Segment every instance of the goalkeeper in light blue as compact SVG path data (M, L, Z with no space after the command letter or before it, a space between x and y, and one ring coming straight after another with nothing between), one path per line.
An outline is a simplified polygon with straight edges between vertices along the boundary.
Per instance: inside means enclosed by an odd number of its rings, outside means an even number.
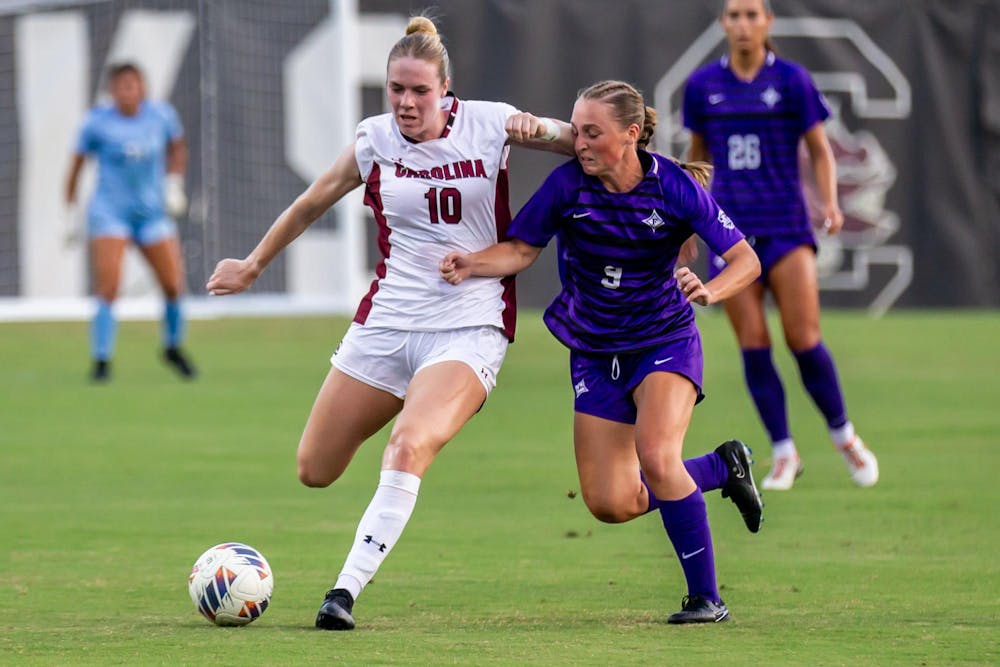
M87 158L96 159L98 166L97 186L87 209L87 234L89 239L97 304L91 328L92 381L99 382L110 380L117 322L112 309L120 284L125 250L130 241L134 242L152 268L166 299L163 320L163 359L184 378L194 378L196 370L180 348L186 328L179 299L184 290L183 259L174 218L186 214L187 200L184 189L187 149L178 115L171 105L146 99L145 82L141 70L131 62L111 66L107 79L111 102L91 108L82 126L66 183L65 198L68 205L75 203L80 173Z

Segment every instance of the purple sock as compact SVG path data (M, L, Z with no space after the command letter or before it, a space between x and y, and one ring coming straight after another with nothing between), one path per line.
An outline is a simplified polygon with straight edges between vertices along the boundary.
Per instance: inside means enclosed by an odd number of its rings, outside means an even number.
M797 361L804 386L824 416L830 428L838 428L847 423L846 410L833 358L824 344L821 342L812 349L793 354Z
M771 347L759 349L743 349L742 353L746 383L764 426L773 443L790 438L785 401L785 395L782 383L772 359Z
M684 465L702 493L722 488L728 480L729 470L723 458L714 451L702 456L684 460Z
M720 598L717 587L713 547L704 498L700 490L696 490L690 495L678 501L660 501L660 511L663 524L677 554L684 572L688 588L688 595L701 597L718 603Z
M722 488L728 480L728 468L721 456L714 452L698 457L684 460L684 465L701 492L711 491ZM649 501L647 512L660 508L661 501L657 498L648 483L642 471L640 471L640 479L647 490Z

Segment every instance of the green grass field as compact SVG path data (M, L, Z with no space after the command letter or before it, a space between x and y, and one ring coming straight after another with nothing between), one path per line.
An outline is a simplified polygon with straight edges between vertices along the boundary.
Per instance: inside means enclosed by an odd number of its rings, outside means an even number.
M0 663L24 665L137 664L648 665L939 665L1000 663L1000 315L994 313L900 313L878 320L836 311L824 315L825 336L838 361L853 420L880 460L883 479L873 490L854 489L800 383L788 351L777 351L789 398L792 423L807 469L793 492L766 494L765 524L757 536L747 533L734 507L714 493L709 499L720 581L733 621L714 627L674 627L663 623L685 593L681 571L655 514L624 525L602 525L588 514L579 496L571 447L571 397L564 350L542 329L537 312L525 312L495 393L484 409L445 450L426 476L417 507L403 539L354 608L360 628L350 634L313 630L315 611L338 572L377 480L384 433L368 442L343 478L328 490L305 489L296 481L294 451L305 419L346 319L238 319L192 322L190 347L203 375L190 385L175 379L156 358L157 325L124 322L111 385L88 386L86 324L0 324ZM233 539L260 548L274 568L276 587L271 606L260 620L242 629L215 628L197 614L185 588L190 565L206 547ZM702 454L730 436L740 436L756 449L758 480L767 470L768 449L744 388L735 346L721 313L700 314L707 358L707 401L697 408L685 454Z

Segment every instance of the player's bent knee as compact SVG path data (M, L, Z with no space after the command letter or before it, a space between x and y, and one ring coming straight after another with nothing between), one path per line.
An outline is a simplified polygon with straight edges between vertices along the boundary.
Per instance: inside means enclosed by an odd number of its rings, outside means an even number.
M312 457L300 453L297 458L298 479L303 485L312 488L324 488L330 485L340 477L346 466L332 466L327 462L319 461Z
M607 507L595 507L590 509L591 513L595 518L604 523L614 524L626 522L634 518L633 514L621 511L620 509Z
M772 346L772 342L769 335L765 332L757 332L748 334L742 332L737 334L738 343L741 349L746 350L764 349Z
M319 474L318 471L309 466L304 464L300 461L298 467L298 478L301 484L307 487L314 488L324 488L330 485L335 480L329 474Z
M440 446L435 446L433 439L417 433L410 429L397 431L392 433L386 447L383 462L390 469L414 472L424 470L429 466Z
M660 457L656 457L653 461L642 460L642 469L650 486L657 489L657 495L663 491L667 491L671 496L689 484L690 477L682 461L669 460L665 461Z
M590 512L595 518L604 523L624 523L636 517L638 513L633 511L623 503L617 503L609 498L593 498L584 493L584 500L587 507Z
M792 332L786 335L786 343L789 349L794 353L799 353L807 351L817 346L821 340L821 334L818 328L805 331Z
M340 475L330 473L330 471L321 471L300 462L298 468L298 479L304 486L312 488L325 488L332 484Z

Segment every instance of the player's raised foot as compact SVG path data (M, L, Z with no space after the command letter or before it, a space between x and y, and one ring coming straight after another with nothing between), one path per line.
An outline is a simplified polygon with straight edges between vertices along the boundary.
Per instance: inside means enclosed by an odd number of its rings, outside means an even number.
M346 589L331 589L326 595L315 622L317 628L328 630L351 630L355 628L355 622L351 612L354 604L353 596Z
M762 481L761 490L790 490L796 479L803 473L804 465L796 452L789 456L775 457L772 463L772 468Z
M91 382L96 383L103 383L108 382L111 378L111 374L110 361L97 359L93 363L90 375Z
M164 349L163 356L164 361L178 373L182 377L186 379L192 379L196 377L197 373L196 369L179 347L168 347Z
M838 448L844 459L854 483L861 487L871 487L877 483L879 476L878 462L875 456L865 445L859 436L855 436L851 442Z
M673 624L702 623L715 623L727 621L730 613L723 600L716 603L698 596L684 596L682 603L682 610L668 617L667 622Z
M722 497L729 498L738 508L749 531L755 533L759 531L762 518L763 503L752 475L750 456L752 452L744 443L738 440L729 440L714 450L722 458L728 468L728 479L721 491Z

